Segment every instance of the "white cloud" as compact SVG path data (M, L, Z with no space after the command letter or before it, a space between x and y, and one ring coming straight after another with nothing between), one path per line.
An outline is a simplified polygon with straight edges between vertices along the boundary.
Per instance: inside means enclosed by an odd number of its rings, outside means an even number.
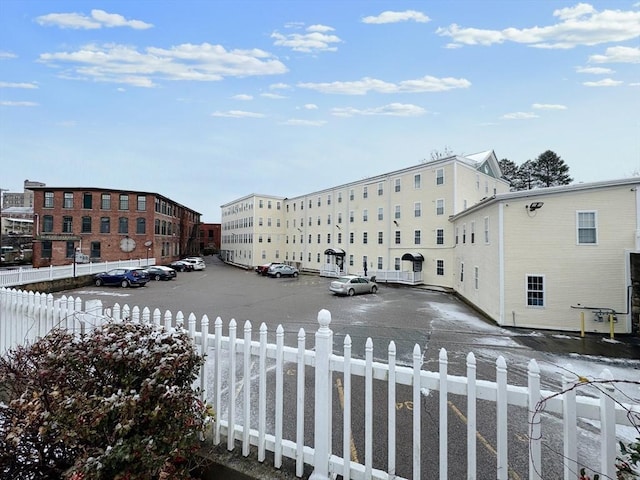
M293 88L291 86L285 83L277 83L269 86L269 89L278 90L282 90L289 89Z
M552 104L544 104L534 103L532 106L533 109L546 110L565 110L568 108L564 105Z
M613 47L607 48L604 55L592 55L589 59L589 63L628 63L635 64L640 63L640 48L617 46L619 47Z
M273 32L270 37L274 39L274 45L290 48L295 51L307 53L326 51L337 51L337 47L333 44L341 43L343 41L336 35L325 33L335 30L331 27L320 25L314 25L305 29L306 33L293 33L285 35L278 32Z
M287 67L268 53L260 49L244 50L226 50L222 45L202 44L181 44L168 49L152 47L139 51L129 46L113 44L103 45L88 45L78 50L69 52L45 53L40 55L39 61L59 68L68 64L68 69L63 69L61 75L69 78L86 79L105 82L124 83L135 86L146 87L154 86L157 80L190 81L218 81L225 77L233 76L274 75L287 72Z
M426 76L418 79L407 80L397 83L392 83L372 78L366 77L357 81L321 83L301 83L296 86L317 91L322 93L333 94L364 95L369 92L386 93L411 93L434 92L445 91L460 88L467 88L472 85L467 79L443 78L438 78L430 76Z
M594 82L584 82L583 85L589 87L614 87L619 86L623 84L623 82L621 81L614 80L610 78L609 78Z
M576 70L577 73L582 73L600 75L616 73L611 69L607 68L595 67L577 67Z
M17 107L34 107L39 105L38 103L26 101L0 101L0 106Z
M343 117L362 116L401 116L405 117L410 116L421 116L427 112L424 108L415 105L407 104L393 103L384 106L365 109L358 109L349 107L345 108L336 108L332 109L332 115Z
M276 99L282 99L286 98L285 96L277 94L271 93L261 93L260 96L265 98Z
M108 13L103 10L94 9L89 16L78 13L53 13L37 17L36 22L43 26L55 26L65 29L94 29L120 27L128 27L139 30L151 28L154 25L138 20L128 20L121 15Z
M37 84L33 83L24 83L0 82L0 88L9 88L30 89L35 89L39 88Z
M258 113L236 110L232 110L225 112L215 112L210 115L214 117L233 118L264 118L266 115Z
M232 99L244 101L248 101L253 99L253 97L252 95L244 94L233 95Z
M4 51L0 51L0 60L10 59L17 58L17 55L13 54L14 53Z
M473 45L490 45L498 43L509 42L521 43L540 48L567 49L582 45L594 45L610 42L620 42L637 38L640 34L640 11L604 10L599 12L590 5L582 3L572 7L554 11L553 15L560 19L559 23L541 27L537 26L521 29L509 27L502 30L489 30L474 28L463 28L455 24L445 28L438 28L436 34L451 37L456 44Z
M501 118L509 120L519 120L528 119L539 118L539 116L533 113L529 112L512 112L514 113L509 113L502 116Z
M318 108L318 106L314 104L305 104L303 107L304 109L309 110L317 110Z
M325 125L327 122L323 120L311 121L313 120L294 119L290 119L281 123L282 125L299 126L306 126L319 127Z
M414 21L420 23L426 23L431 20L428 16L420 12L412 10L408 10L406 11L385 11L376 16L368 16L363 18L361 22L368 24L380 24L395 23L409 21Z

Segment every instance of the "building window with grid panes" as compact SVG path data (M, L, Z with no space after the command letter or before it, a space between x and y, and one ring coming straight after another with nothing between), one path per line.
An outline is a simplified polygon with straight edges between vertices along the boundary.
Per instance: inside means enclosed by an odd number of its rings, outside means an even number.
M54 224L54 217L51 215L44 215L43 218L42 232L45 233L51 233L53 232Z
M439 245L444 245L444 229L437 229L436 232L436 244Z
M70 216L64 216L63 219L62 228L62 232L65 233L73 233L73 218Z
M399 219L401 218L401 207L400 205L396 205L394 211L394 219L398 220Z
M383 257L377 257L377 268L378 270L382 270L383 266Z
M400 244L401 242L401 233L398 229L396 232L395 230L395 244Z
M384 216L383 211L384 213L384 209L381 207L379 208L378 209L378 219L379 221L383 220Z
M395 257L394 260L394 270L396 271L400 271L401 264L401 260L399 257Z
M489 244L489 217L485 217L484 220L484 240L485 244Z
M441 276L445 275L444 274L444 260L439 259L437 260L436 261L436 275Z
M338 192L337 197L337 199L338 203L342 203L342 192Z
M593 245L597 244L597 217L595 211L578 211L576 220L577 226L577 241L578 245Z
M421 215L421 202L415 202L414 205L414 217L420 217Z
M474 286L475 290L478 290L479 288L479 267L475 266L474 269Z
M46 208L53 208L54 206L54 192L49 191L45 191L47 192L44 192L44 200L43 207Z
M337 243L340 244L342 243L342 233L338 233L337 238Z
M101 243L98 241L92 241L90 244L90 258L100 258L101 254Z
M384 192L383 183L381 182L379 183L378 184L378 188L377 190L378 196L382 196Z
M129 196L126 194L120 194L119 199L119 210L128 210L129 208Z
M369 210L365 209L363 211L363 216L362 218L363 222L367 222L368 220L368 211Z
M368 232L363 232L363 240L362 238L363 244L367 244L368 242Z
M383 244L383 233L384 232L380 231L378 233L378 244Z
M463 283L464 279L464 263L461 263L460 266L460 282Z
M145 234L146 232L146 219L142 217L140 217L136 219L136 234Z
M83 194L83 209L92 209L92 201L93 195L90 193L86 192L84 193Z
M364 199L368 198L368 188L367 186L363 186L363 197Z
M352 244L354 243L354 233L352 232L350 232L349 237L349 243Z
M414 177L414 188L416 189L420 189L421 187L421 175L419 174L415 174Z
M470 225L471 244L474 244L475 242L475 221L472 221Z
M545 304L544 299L544 277L541 275L527 275L527 289L526 293L527 297L527 306L536 307L544 307Z
M317 218L317 225L321 225L321 218L319 215Z
M442 168L436 170L436 185L443 185L444 183L444 169Z
M321 234L318 233L317 236L317 243L320 244L321 242Z
M465 244L466 242L466 224L463 224L462 229L462 243Z
M271 217L268 217L267 220L267 226L270 227L272 226L272 221Z
M354 196L355 194L354 189L350 189L349 194L349 198L352 202L354 200Z
M119 220L119 224L118 233L123 234L127 234L129 233L128 224L128 218L126 217L120 217Z
M64 192L63 195L63 208L68 209L72 209L73 207L73 193L71 192Z
M146 211L146 195L137 195L137 211Z
M330 244L331 242L331 233L328 233L327 236L327 244Z
M421 231L419 230L415 230L414 233L414 244L416 245L420 245L421 241Z
M329 193L327 196L327 205L331 205L331 196Z
M110 218L108 217L101 217L100 226L100 233L110 233ZM159 220L158 222L158 227L159 225ZM159 230L158 232L155 233L159 233Z
M401 190L401 180L400 178L396 178L394 182L394 191L396 192L400 192Z
M436 202L436 215L444 215L444 199L437 199Z
M92 221L91 217L89 216L83 216L82 219L81 229L81 233L91 233Z
M354 257L355 256L351 255L349 257L349 265L352 266L354 265Z
M354 211L350 211L349 214L349 219L350 223L353 223L354 221Z
M101 194L101 209L104 210L110 210L111 208L111 195L109 194L105 193Z
M331 214L328 214L327 217L327 224L330 225L331 223Z

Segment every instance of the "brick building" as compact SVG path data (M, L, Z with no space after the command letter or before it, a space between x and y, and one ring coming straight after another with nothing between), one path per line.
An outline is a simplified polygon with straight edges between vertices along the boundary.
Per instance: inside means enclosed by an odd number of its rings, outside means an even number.
M34 193L34 220L33 267L67 264L72 262L75 257L97 262L139 258L155 258L158 264L167 263L178 258L199 253L198 234L201 214L156 193L114 189L51 187L31 187Z
M200 232L199 236L200 242L200 251L204 254L214 254L219 252L221 239L221 223L202 223L200 226Z

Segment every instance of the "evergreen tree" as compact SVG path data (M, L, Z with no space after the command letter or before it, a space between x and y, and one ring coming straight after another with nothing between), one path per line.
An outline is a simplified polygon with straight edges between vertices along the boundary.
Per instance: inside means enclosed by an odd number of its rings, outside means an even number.
M513 191L514 189L514 182L517 176L518 166L512 161L505 158L498 161L502 174L502 178L509 182Z
M573 180L569 175L569 168L565 163L558 155L548 149L538 157L533 163L533 167L532 176L535 181L536 186L545 187L570 184Z
M535 165L533 161L528 160L518 167L516 174L512 182L512 190L520 191L521 190L529 190L539 186L535 178Z

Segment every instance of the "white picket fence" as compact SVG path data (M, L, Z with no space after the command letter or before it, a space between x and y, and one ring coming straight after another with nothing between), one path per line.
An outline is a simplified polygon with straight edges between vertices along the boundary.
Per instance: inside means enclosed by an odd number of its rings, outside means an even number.
M53 266L37 268L29 267L20 267L12 269L6 269L0 270L0 288L6 288L30 284L45 281L57 280L76 276L89 275L106 271L116 268L141 267L155 264L155 258L141 259L123 260L109 262L87 263L80 263L58 266Z
M335 355L330 312L319 311L314 350L306 349L306 334L302 328L298 333L297 346L284 346L285 331L281 325L275 330L275 343L269 343L266 324L260 326L257 338L253 338L251 322L246 321L240 334L235 319L229 322L227 335L223 335L223 321L217 317L211 334L209 320L205 314L198 322L195 316L136 307L114 305L112 309L103 309L100 301L85 302L65 296L55 302L51 295L0 289L0 355L16 345L36 340L56 326L80 332L108 320L152 323L169 327L184 326L208 360L202 367L198 384L217 414L212 434L214 444L221 444L225 437L228 450L234 450L239 442L244 456L250 456L253 446L259 461L264 463L267 451L273 455L273 467L282 468L284 458L293 459L297 476L302 476L306 465L313 468L312 480L327 480L340 474L344 479L372 479L435 478L446 479L452 475L451 461L466 464L465 478L521 478L510 468L514 447L510 440L513 427L523 428L527 436L528 474L530 479L542 479L543 467L548 460L544 445L545 433L559 436L563 472L553 472L553 478L576 479L584 458L578 458L578 444L583 441L578 425L587 423L593 430L600 458L586 458L587 465L606 478L615 479L616 425L638 426L640 422L640 404L623 404L615 399L613 385L603 382L592 397L578 393L581 378L567 374L562 380L562 392L542 389L540 371L535 360L528 362L527 385L507 384L507 366L503 356L498 357L495 366L495 382L478 379L475 355L469 352L466 361L466 376L449 375L447 351L440 350L438 371L423 370L423 353L417 344L413 350L412 365L398 365L394 341L389 344L386 362L374 361L372 339L366 341L364 358L353 358L350 336L345 337L341 355ZM423 410L425 392L437 392L437 428L430 433L437 438L437 465L429 465L430 471L423 471L425 450ZM478 449L479 425L487 417L487 404L495 417L495 471L477 471L483 453ZM466 439L450 438L450 400L461 398L466 402ZM410 432L401 431L397 410L399 389L409 389L413 404ZM448 449L452 444L451 440L466 443L466 459L455 459ZM339 387L341 422L333 427L335 384ZM374 394L386 393L386 413L374 412ZM365 445L363 461L353 455L354 435ZM398 449L411 447L411 461L400 464L397 457ZM384 440L387 458L374 458L374 447ZM386 438L374 437L374 428L386 433ZM611 379L610 373L605 369L601 378ZM356 380L364 385L362 389L354 387Z

